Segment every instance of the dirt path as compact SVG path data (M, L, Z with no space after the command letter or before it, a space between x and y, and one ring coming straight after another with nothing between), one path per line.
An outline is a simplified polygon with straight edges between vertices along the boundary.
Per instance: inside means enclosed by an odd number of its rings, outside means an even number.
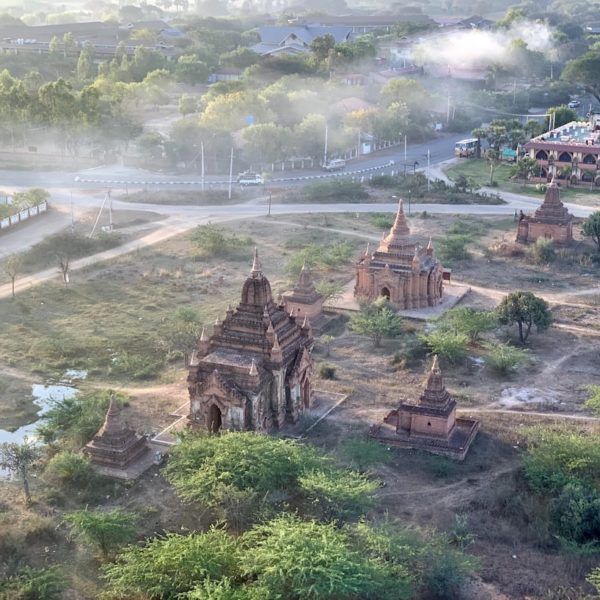
M560 420L570 420L600 423L600 418L589 416L570 413L563 413L543 412L522 410L510 409L494 408L490 406L485 406L481 407L459 408L456 412L463 414L489 413L523 415L528 416L528 415L545 418L550 418Z

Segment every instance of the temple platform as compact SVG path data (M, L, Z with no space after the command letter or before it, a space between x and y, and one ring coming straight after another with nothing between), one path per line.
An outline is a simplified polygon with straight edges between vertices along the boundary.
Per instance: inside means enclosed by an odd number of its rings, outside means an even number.
M372 426L369 432L369 436L376 441L398 448L421 450L429 453L447 457L454 460L463 461L480 428L480 421L458 417L455 422L455 426L448 438L436 438L407 432L402 430L397 432L395 427L391 424L383 423Z
M104 476L121 480L135 480L150 468L161 463L165 448L152 442L147 442L148 450L141 456L122 469L91 463L96 472Z
M456 305L470 291L471 287L461 284L444 284L444 293L439 305L417 309L400 310L396 313L404 317L417 320L426 320L436 318L440 316L445 312ZM341 296L325 302L324 307L327 311L350 312L356 312L360 310L360 306L354 295L355 279L352 279L343 289Z

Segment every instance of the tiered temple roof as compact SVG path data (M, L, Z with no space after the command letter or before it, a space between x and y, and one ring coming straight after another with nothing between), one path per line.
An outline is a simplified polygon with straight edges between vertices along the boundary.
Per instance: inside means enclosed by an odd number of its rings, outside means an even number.
M303 265L298 280L292 291L285 294L285 300L293 302L308 305L312 305L322 300L324 296L317 291L312 280L310 271L304 263Z
M567 208L565 207L560 199L560 190L554 178L548 186L543 203L539 207L531 218L539 222L561 224L566 224L573 220L573 215L569 213Z

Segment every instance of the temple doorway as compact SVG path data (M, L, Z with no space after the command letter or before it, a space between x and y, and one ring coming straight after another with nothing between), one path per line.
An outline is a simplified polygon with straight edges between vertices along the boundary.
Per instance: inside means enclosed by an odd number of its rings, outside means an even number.
M209 415L208 426L209 432L213 433L217 433L220 429L222 425L222 414L220 409L216 404L212 404L209 410Z
M385 287L384 287L381 289L380 296L385 298L388 300L390 300L390 292L389 288Z

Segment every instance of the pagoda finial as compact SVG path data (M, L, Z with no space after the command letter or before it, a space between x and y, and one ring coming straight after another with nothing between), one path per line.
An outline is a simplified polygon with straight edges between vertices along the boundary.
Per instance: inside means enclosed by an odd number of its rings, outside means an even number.
M214 323L215 326L220 326L221 324L221 322L219 317L217 314L217 316Z
M254 249L253 259L253 263L252 265L251 274L252 276L256 276L260 274L261 270L258 252L258 250L256 246Z
M434 250L433 244L432 242L432 238L430 235L429 240L426 249L428 255L432 255Z
M369 256L370 252L370 242L368 242L366 248L365 252L365 256Z
M201 342L205 342L209 340L208 339L206 335L206 331L204 326L203 325L199 341Z
M254 377L258 375L258 372L255 359L253 357L251 365L249 372L249 375Z
M432 366L430 372L426 381L425 388L426 392L440 392L444 390L444 389L441 371L439 366L439 362L438 355L434 355Z

